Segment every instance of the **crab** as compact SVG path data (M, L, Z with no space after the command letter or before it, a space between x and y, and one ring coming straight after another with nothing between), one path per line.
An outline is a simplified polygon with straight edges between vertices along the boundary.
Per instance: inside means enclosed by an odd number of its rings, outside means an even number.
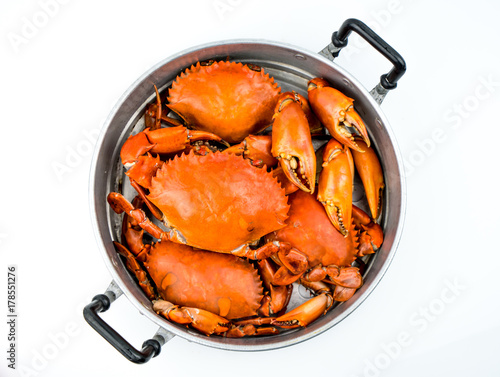
M273 283L277 285L288 285L302 278L308 282L326 281L336 286L333 298L338 301L348 299L362 284L362 278L358 268L351 266L358 256L358 246L357 233L351 223L349 236L345 237L333 226L322 205L311 195L299 190L288 197L291 206L286 227L271 233L265 237L266 242L272 242L277 241L290 243L292 249L275 254L272 258L280 267L274 276Z
M134 207L120 193L109 193L108 202L117 213L126 212L136 219L140 226L159 239L165 239L202 249L256 259L263 259L287 246L278 242L268 244L256 249L249 247L264 235L285 226L289 206L284 191L270 172L252 166L240 156L216 152L201 156L191 152L164 162L150 156L143 156L144 163L137 163L126 173L134 182L140 182L143 187L149 190L149 195L145 196L146 202L151 202L160 212L167 231L163 230L148 219L143 211Z
M259 66L226 61L211 61L203 63L199 62L187 69L177 77L169 91L168 102L167 106L182 118L189 128L211 132L216 134L229 143L239 143L250 134L256 134L269 126L272 120L274 109L280 90L276 82Z
M142 284L144 290L153 303L153 309L163 314L169 319L179 323L176 317L166 315L164 304L161 300L183 307L193 319L191 323L196 328L206 334L227 332L230 328L230 320L256 315L263 299L263 285L257 270L252 264L245 259L226 254L215 253L203 250L195 250L190 246L179 244L166 240L162 240L142 249L139 255L135 256L121 244L115 242L116 249L126 259L128 268L133 272ZM138 261L142 262L152 281L144 280L144 271Z

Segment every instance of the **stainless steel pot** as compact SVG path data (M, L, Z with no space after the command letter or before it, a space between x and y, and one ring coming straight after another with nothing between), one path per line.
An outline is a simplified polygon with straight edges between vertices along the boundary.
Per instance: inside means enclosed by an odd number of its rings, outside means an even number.
M297 47L275 42L256 40L233 40L203 45L183 51L161 62L149 70L131 86L114 107L103 128L95 150L90 177L90 203L93 226L100 250L113 279L112 283L103 295L97 295L84 310L84 315L89 324L131 361L143 364L159 353L162 345L176 335L197 343L221 349L247 351L268 350L292 345L309 339L336 325L356 309L371 293L385 273L395 253L403 227L405 207L405 185L401 157L388 122L379 106L389 89L395 89L397 81L405 72L405 63L398 53L389 46L364 24L356 19L348 19L332 37L332 43L318 54ZM263 67L280 85L283 91L292 90L305 94L308 80L315 77L323 77L350 97L355 98L355 107L366 123L373 145L379 156L384 170L386 186L384 199L382 224L385 234L385 240L380 250L367 261L367 268L364 274L364 284L349 301L335 307L306 328L286 331L278 335L264 337L233 339L214 336L208 337L167 321L153 312L151 304L128 272L115 250L112 241L119 238L120 218L107 206L106 197L109 192L119 190L127 194L127 183L119 157L120 147L133 130L143 126L142 116L147 105L154 100L153 83L161 90L167 88L179 73L196 62L211 59L228 59L255 64ZM351 31L357 32L392 62L394 67L370 93L356 79L332 61L347 43L347 38ZM135 349L97 315L108 309L111 303L123 293L144 316L158 325L159 329L155 336L144 343L141 351ZM305 298L295 295L289 307L296 305Z

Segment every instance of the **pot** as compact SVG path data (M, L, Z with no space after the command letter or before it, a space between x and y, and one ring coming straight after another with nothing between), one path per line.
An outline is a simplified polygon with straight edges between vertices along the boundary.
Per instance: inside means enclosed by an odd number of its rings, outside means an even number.
M114 107L104 125L95 149L90 176L90 206L93 226L100 251L113 280L104 294L97 295L84 310L84 316L88 323L127 358L136 363L143 363L158 355L163 345L176 335L199 344L227 350L248 351L269 350L293 345L311 338L335 326L356 309L370 294L384 275L396 251L403 227L405 207L405 186L402 160L388 122L379 106L389 90L394 89L397 81L405 72L405 64L401 56L364 24L357 19L348 19L332 37L332 43L318 54L297 47L276 42L257 40L233 40L203 45L183 51L161 62L149 70L128 89ZM386 189L384 189L382 226L385 233L384 243L376 253L368 258L364 277L364 284L351 299L335 307L307 327L286 331L278 335L262 337L234 339L215 336L209 337L168 321L154 312L151 304L129 273L114 247L112 241L119 238L121 225L119 216L114 213L107 204L106 195L112 191L122 191L128 197L135 196L127 185L119 155L121 146L131 133L143 127L143 116L146 106L155 100L153 84L161 91L168 87L179 73L198 61L228 59L262 66L279 84L283 91L293 90L306 95L308 79L323 77L348 96L355 99L355 107L365 122L374 148L379 155L385 176ZM382 76L379 83L370 93L350 74L332 61L347 43L347 38L352 30L358 33L393 63L394 67L388 74ZM147 318L159 326L159 331L138 350L131 345L99 316L122 294ZM304 301L305 297L300 289L289 304L290 309Z

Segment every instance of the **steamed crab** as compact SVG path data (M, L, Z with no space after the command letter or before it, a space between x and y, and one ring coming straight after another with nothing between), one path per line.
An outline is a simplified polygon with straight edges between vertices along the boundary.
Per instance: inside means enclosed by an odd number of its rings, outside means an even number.
M177 78L169 91L167 108L175 112L183 122L166 115L158 90L156 103L149 106L146 113L146 129L128 138L122 147L120 155L128 176L139 197L131 204L121 193L109 193L108 202L117 213L125 212L123 226L124 244L114 243L148 297L155 299L154 310L177 323L189 324L207 334L215 333L230 336L275 334L275 326L287 328L305 326L327 311L335 301L346 301L363 284L359 269L351 266L355 259L374 252L383 241L382 231L376 220L380 212L380 193L383 187L383 177L377 157L371 149L366 128L352 106L352 100L337 91L333 92L326 81L318 78L309 82L309 100L295 92L280 93L280 88L261 68L250 64L212 61L193 65ZM374 219L352 206L352 185L355 167L363 181ZM325 149L318 189L316 189L316 159L311 136L321 132L321 122L333 137ZM284 314L291 292L291 284L296 281L314 291L316 296L288 313ZM143 244L144 230L159 240L151 245ZM163 228L149 218L142 205L147 205L152 216L163 222ZM204 271L207 267L221 276L228 272L221 280ZM272 134L255 134L273 125ZM214 147L211 142L228 145L234 144L228 148ZM249 284L234 283L237 275ZM193 280L203 287L203 292L198 292ZM257 267L242 258L259 261ZM252 304L240 306L241 297ZM357 153L353 160L350 148Z

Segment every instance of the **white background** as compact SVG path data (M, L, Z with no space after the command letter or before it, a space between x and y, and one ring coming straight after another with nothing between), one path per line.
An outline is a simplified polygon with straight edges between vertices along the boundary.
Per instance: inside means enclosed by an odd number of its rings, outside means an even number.
M49 0L5 2L0 2L1 152L0 283L0 317L7 309L5 296L8 264L18 265L18 332L17 371L7 369L7 324L0 326L0 376L99 376L176 375L251 376L266 375L395 376L500 376L499 291L497 287L499 216L498 186L499 100L500 96L499 5L498 1L375 0L367 1L261 1L239 0L143 1L132 4L122 1L71 1L47 8ZM240 353L211 349L176 338L164 346L161 355L142 367L128 362L84 322L80 311L93 295L104 291L111 279L98 250L91 227L87 193L92 141L117 99L148 68L176 52L202 43L235 38L260 38L292 44L316 52L328 44L332 33L350 16L366 21L406 59L408 70L395 91L390 93L382 107L392 126L407 167L407 212L404 232L393 263L376 290L351 316L330 330L302 344L279 350L255 353ZM337 62L359 79L370 90L391 65L353 35ZM156 331L156 326L140 315L123 296L104 317L137 348Z

